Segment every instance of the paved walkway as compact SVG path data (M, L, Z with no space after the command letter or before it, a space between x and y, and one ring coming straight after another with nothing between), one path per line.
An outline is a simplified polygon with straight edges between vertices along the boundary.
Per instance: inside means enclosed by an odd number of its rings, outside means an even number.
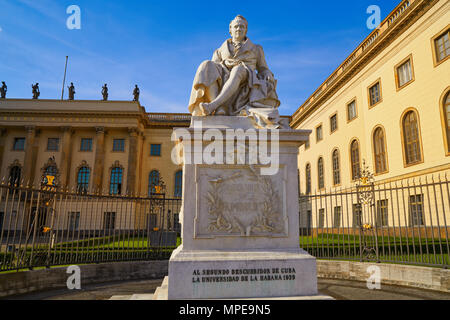
M428 290L388 285L381 285L381 290L369 290L364 282L340 280L319 279L318 283L319 293L331 296L338 300L450 300L450 293L444 293ZM23 295L14 297L14 299L21 300L108 300L113 296L140 294L152 294L158 286L162 284L162 279L158 280L149 280L141 281L108 283L95 285L90 285L76 291L70 291L66 289Z

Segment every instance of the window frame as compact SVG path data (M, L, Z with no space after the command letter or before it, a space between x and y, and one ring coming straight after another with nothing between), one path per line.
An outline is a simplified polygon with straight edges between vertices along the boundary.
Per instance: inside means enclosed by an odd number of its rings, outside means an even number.
M183 169L176 171L174 175L174 198L180 198L182 197L183 189ZM180 186L178 188L177 184L179 176L177 175L181 174L180 182ZM179 188L179 193L177 193L177 192Z
M323 131L323 123L318 124L315 128L316 143L318 143L324 140ZM317 129L320 128L321 128L321 136L322 136L320 140L318 140Z
M440 98L439 102L439 106L441 119L443 133L444 149L444 153L446 157L450 156L450 132L448 135L447 130L448 122L450 119L447 119L447 114L446 110L445 110L447 97L450 97L450 86L448 86L444 91Z
M342 227L342 206L334 206L333 209L333 228L338 228L338 229ZM340 219L336 219L337 215L338 212L338 218ZM339 223L336 223L337 222Z
M318 160L317 161L317 177L318 189L319 191L324 190L325 190L325 165L323 156L319 156ZM319 163L321 159L322 161L322 181L323 185L321 188L321 181L320 176Z
M93 150L93 138L88 137L84 138L82 138L84 137L80 138L80 147L79 151L82 152L92 152ZM90 149L88 150L83 150L82 148L83 144L83 140L90 140Z
M378 125L373 128L371 136L372 146L373 166L374 177L375 176L385 174L389 172L388 154L387 147L387 142L385 129L382 125ZM384 141L383 139L384 144L383 147L384 151L385 171L379 172L377 172L377 158L375 144L375 134L378 129L382 130Z
M49 137L48 139L47 137L47 143L46 152L59 152L60 146L60 138ZM49 146L50 146L50 142L51 140L56 141L57 141L56 148L57 149L50 149Z
M336 130L337 132L339 128L338 121L338 113L337 111L335 112L334 113L330 115L329 119L330 127L330 135L336 132ZM336 126L334 130L333 131L332 124L332 120L335 116L336 122Z
M358 158L359 170L359 174L361 174L361 149L360 147L361 145L358 139L356 138L352 138L350 141L349 150L350 176L352 182L354 182L358 180L360 178L356 177L353 177L353 170L352 151L352 146L355 141L357 142L358 146Z
M444 58L442 60L438 61L437 50L436 45L436 41L439 37L443 36L445 32L450 33L450 24L449 23L446 27L441 30L431 38L431 45L433 60L434 67L436 67L448 60L450 57L450 55L448 55ZM450 38L450 34L449 35L449 40Z
M383 102L381 78L378 78L378 79L368 86L367 90L368 98L368 103L369 109L373 108L374 107ZM380 98L376 103L372 104L370 90L372 88L378 84L379 86L379 94Z
M149 197L154 196L159 194L157 192L156 194L156 189L154 189L154 187L159 186L161 181L161 173L160 171L156 169L151 169L148 175L148 195ZM151 182L152 175L155 171L157 174L157 184L153 184L153 179ZM152 187L152 191L151 189Z
M396 65L395 64L394 71L394 75L396 87L397 92L401 90L410 84L415 81L415 75L414 68L413 57L412 53L405 58ZM403 84L404 85L400 85L399 80L400 80L398 72L398 69L402 66L408 62L409 61L410 62L410 66L411 70L410 69L411 75L411 79Z
M88 192L89 190L89 186L91 175L91 169L88 165L83 165L78 168L76 178L76 188L77 192L84 194ZM82 182L80 183L80 173L84 174L81 177L83 178L87 177L86 182ZM80 171L85 170L84 173Z
M355 96L353 99L346 103L346 107L347 123L349 123L353 121L358 118L357 98ZM349 108L348 108L350 104L351 104L354 103L355 107L355 117L351 119L349 119Z
M153 157L161 157L162 155L161 156L162 144L160 143L151 143L150 146L150 156ZM159 154L155 155L157 154L152 154L153 146L159 146Z
M421 132L420 119L419 114L417 109L410 107L412 108L407 108L402 114L400 118L401 141L402 145L402 151L404 168L405 168L417 165L424 163L424 159L423 146ZM407 163L407 157L405 141L404 119L405 117L409 112L413 112L415 113L417 118L418 138L419 146L419 150L421 154L421 159L422 160L411 163Z
M110 178L109 191L109 195L112 195L117 196L122 195L123 189L123 185L124 169L122 166L116 165L110 169ZM121 172L116 173L120 175L120 181L115 182L114 180L113 182L113 174L115 169L119 169L120 171ZM113 191L112 188L113 184L117 184L117 189L116 188L113 190L117 190L117 192L118 193L111 192Z
M389 199L385 198L387 199L378 199L376 203L376 219L375 219L377 227L379 227L383 228L389 227ZM386 210L381 210L384 209Z
M409 195L408 202L409 223L409 227L424 227L426 226L425 213L425 208L424 203L425 201L424 194L416 194L412 195ZM417 210L418 207L420 207L421 213L420 211L421 224L417 224L413 223L416 222L418 216L413 216L418 214L419 212L415 211L415 212L412 211ZM420 202L418 201L418 197L420 197ZM411 200L414 199L414 201Z
M341 169L340 152L338 148L334 148L331 155L332 155L332 166L333 182L333 186L336 187L341 185L342 181L341 173ZM335 161L334 156L337 151L338 166L337 170L336 170L334 165L335 163ZM335 178L335 175L336 171L337 171L338 176L339 180L336 184Z
M113 138L112 145L112 152L120 153L124 153L126 149L126 139L124 138ZM123 142L123 150L116 150L114 149L115 145L115 141L119 141L117 140L122 140Z
M13 138L12 151L19 152L24 152L26 148L26 138L24 137L15 137ZM20 140L18 139L23 139L24 143L23 141L23 149L16 149L16 144L17 140Z
M308 195L312 193L312 183L311 168L311 164L308 162L305 166L305 194Z

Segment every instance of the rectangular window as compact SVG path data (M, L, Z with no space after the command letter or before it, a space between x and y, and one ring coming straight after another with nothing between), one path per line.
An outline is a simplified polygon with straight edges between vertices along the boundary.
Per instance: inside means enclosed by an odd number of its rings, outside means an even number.
M353 204L353 226L356 227L360 227L362 224L362 208L360 204Z
M386 199L382 200L378 200L376 209L377 211L377 225L381 227L382 226L388 226L388 200Z
M449 37L450 29L447 29L444 33L437 37L434 41L436 58L436 62L438 63L443 61L448 57L450 56L450 42Z
M356 108L356 100L354 100L347 105L347 109L348 121L350 121L356 118L357 117Z
M331 116L330 121L330 125L331 133L332 133L337 130L338 126L337 119L337 114L333 114L335 115Z
M413 76L411 58L407 58L409 59L405 62L401 63L400 66L396 67L396 69L397 89L401 88L412 81L413 80Z
M148 217L148 228L150 231L154 231L152 230L157 227L157 215L155 214L149 214Z
M378 80L378 82L369 88L369 104L370 106L374 106L375 105L381 101L381 90L380 83Z
M316 130L316 142L318 142L322 140L323 138L323 136L322 125L321 125L317 127Z
M58 151L59 147L59 138L48 138L47 151Z
M341 227L341 223L342 209L339 205L338 207L334 207L333 225L334 228Z
M424 209L423 198L423 194L419 194L421 195L411 195L409 201L410 223L411 226L421 226L425 225L424 218Z
M325 210L323 209L319 209L318 218L318 226L319 228L323 228L324 226L325 214Z
M77 231L79 230L80 212L69 212L68 225L68 231Z
M150 151L150 155L153 156L161 156L161 144L151 144Z
M25 147L25 138L15 138L14 141L13 150L16 151L24 151Z
M81 141L80 151L87 152L91 152L92 150L92 139L90 138L82 138Z
M179 214L174 214L174 231L179 232L181 232L181 225L179 221Z
M104 215L104 230L113 230L115 229L115 225L116 213L114 212L105 212Z
M114 139L113 142L113 151L118 152L124 152L125 150L125 140L123 139Z

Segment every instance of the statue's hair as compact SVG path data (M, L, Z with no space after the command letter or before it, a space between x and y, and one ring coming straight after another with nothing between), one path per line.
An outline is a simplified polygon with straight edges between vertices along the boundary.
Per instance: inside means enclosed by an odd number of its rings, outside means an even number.
M229 27L231 28L231 24L232 25L234 21L239 20L243 20L245 23L247 29L248 27L248 21L241 15L237 15L230 23Z

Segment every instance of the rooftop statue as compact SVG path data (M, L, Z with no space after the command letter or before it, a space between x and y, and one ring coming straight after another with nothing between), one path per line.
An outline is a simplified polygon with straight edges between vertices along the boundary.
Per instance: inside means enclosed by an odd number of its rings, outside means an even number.
M256 45L247 37L248 23L244 17L239 15L230 23L229 30L232 38L225 41L220 48L215 51L211 61L204 61L198 69L194 81L189 104L189 110L193 116L250 116L257 127L266 128L274 128L289 127L281 123L278 108L280 104L276 91L277 83L266 62L263 49L260 45Z
M71 81L71 84L69 88L68 86L69 92L69 100L74 100L75 92L76 94L74 85Z
M133 101L139 101L140 91L139 87L137 86L139 85L135 85L135 87L133 93L134 98Z
M33 99L38 99L40 95L39 84L39 83L34 84L36 85L32 85L32 89Z
M102 88L102 91L103 101L107 101L108 99L108 88L106 83Z
M0 97L1 99L5 99L6 97L7 90L7 86L5 82L3 80L2 82L2 86L0 88Z

